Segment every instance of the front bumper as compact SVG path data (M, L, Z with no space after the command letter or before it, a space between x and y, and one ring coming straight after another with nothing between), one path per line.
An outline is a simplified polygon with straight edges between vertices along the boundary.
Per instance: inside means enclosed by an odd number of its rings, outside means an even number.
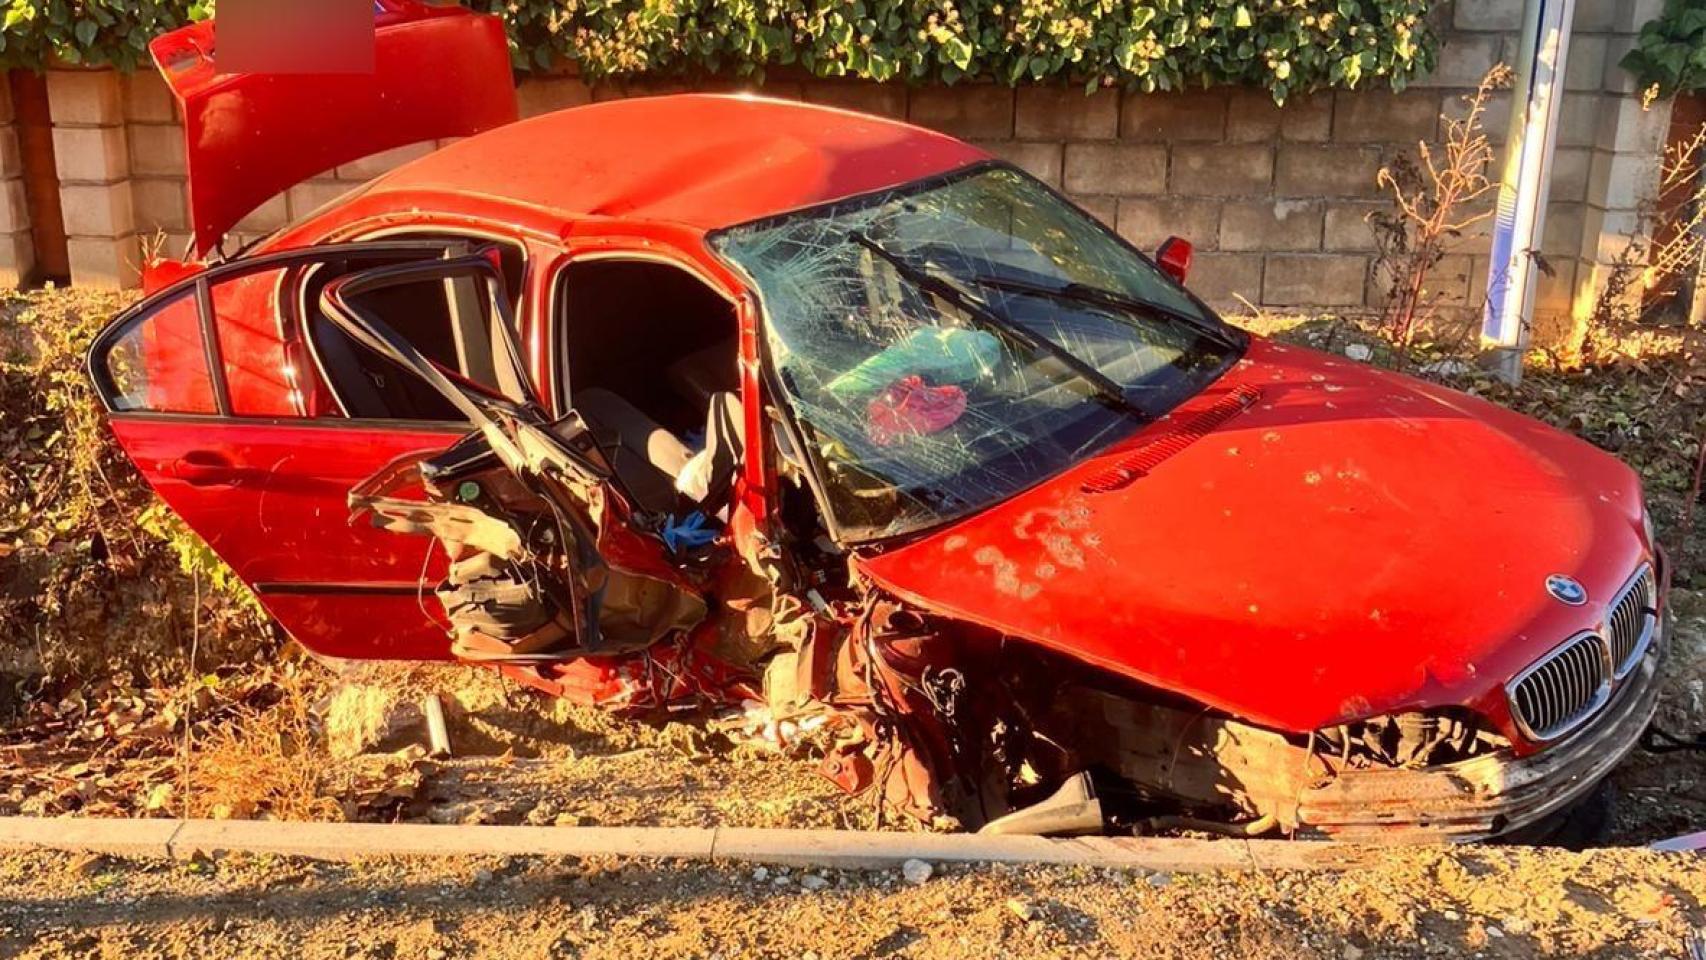
M1634 748L1657 708L1659 667L1669 643L1668 617L1661 617L1657 632L1639 666L1621 683L1613 700L1594 719L1567 738L1525 758L1503 751L1452 764L1413 770L1347 770L1323 785L1306 789L1298 799L1299 833L1341 840L1384 843L1470 841L1491 838L1525 827L1580 800Z

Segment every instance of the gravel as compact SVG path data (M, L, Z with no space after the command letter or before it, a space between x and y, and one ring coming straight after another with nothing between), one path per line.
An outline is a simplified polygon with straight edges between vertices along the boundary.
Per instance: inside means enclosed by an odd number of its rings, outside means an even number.
M459 958L631 960L636 957L800 958L1029 956L1058 957L1158 955L1181 960L1255 959L1386 960L1437 956L1511 958L1593 955L1597 960L1686 957L1689 936L1706 923L1706 858L1630 849L1574 853L1545 848L1393 849L1353 872L1175 873L1163 887L1142 874L1077 867L958 866L921 884L900 882L894 871L792 870L788 886L752 883L756 867L672 861L530 857L322 862L270 856L218 855L193 872L182 862L110 858L92 876L73 855L0 855L0 957L39 960L97 957L193 957L200 960L430 957ZM518 882L474 884L480 870Z

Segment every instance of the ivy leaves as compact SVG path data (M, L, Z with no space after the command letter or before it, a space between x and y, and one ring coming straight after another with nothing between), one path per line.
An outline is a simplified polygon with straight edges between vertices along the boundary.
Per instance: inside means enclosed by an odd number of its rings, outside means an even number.
M575 43L573 35L533 36L518 30L519 46L549 49L555 56L576 62L589 79L649 73L692 76L734 62L742 73L761 72L765 66L798 65L817 75L951 83L967 78L1013 83L1066 80L1094 87L1119 84L1150 90L1228 83L1267 87L1280 101L1293 92L1324 86L1353 86L1377 76L1396 86L1432 66L1435 40L1424 19L1428 0L910 0L776 0L762 5L711 0L678 0L670 5L692 43L610 32L609 16L646 9L658 0L601 0L570 18L599 20L587 26L599 43ZM496 12L526 20L533 6L572 9L561 0L476 0ZM765 35L765 44L731 44L730 37Z
M1016 83L1062 80L1092 88L1119 84L1149 91L1229 83L1267 88L1278 101L1297 91L1327 86L1355 86L1376 77L1397 86L1432 66L1435 40L1424 19L1429 0L465 0L470 6L500 16L509 28L513 64L524 72L572 61L588 80L631 77L760 76L769 68L796 68L817 76L923 83L974 79ZM50 58L130 69L146 65L146 43L158 33L212 14L213 0L0 0L0 60L11 66L37 66ZM1706 0L1671 0L1701 6Z
M1632 72L1643 86L1653 87L1658 95L1665 96L1706 88L1706 0L1667 0L1659 18L1644 25L1634 47L1622 58L1621 65Z
M147 44L154 36L196 19L212 16L212 0L0 0L0 64L9 67L39 67L52 60L73 64L112 65L127 71L148 65Z

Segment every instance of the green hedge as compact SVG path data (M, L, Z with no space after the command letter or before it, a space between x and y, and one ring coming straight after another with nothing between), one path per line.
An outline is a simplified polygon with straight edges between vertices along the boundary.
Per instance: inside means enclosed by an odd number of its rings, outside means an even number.
M190 21L212 15L213 0L0 0L4 15L0 22L0 63L8 67L38 67L50 58L94 65L113 64L127 71L147 62L147 43L155 36Z
M1356 86L1380 77L1395 87L1432 66L1435 38L1425 19L1427 0L809 0L472 0L470 5L503 15L509 26L517 67L534 70L572 59L589 79L642 76L762 75L767 68L797 68L815 75L949 83L968 77L1017 82L1062 79L1087 85L1120 84L1148 90L1231 83L1268 88L1278 100L1293 92L1328 86ZM35 65L51 54L73 61L136 67L152 34L211 11L212 0L1 0L6 10L0 55L9 65Z
M1659 18L1644 25L1634 48L1627 53L1620 63L1632 72L1643 87L1654 87L1662 97L1706 88L1706 0L1667 0Z

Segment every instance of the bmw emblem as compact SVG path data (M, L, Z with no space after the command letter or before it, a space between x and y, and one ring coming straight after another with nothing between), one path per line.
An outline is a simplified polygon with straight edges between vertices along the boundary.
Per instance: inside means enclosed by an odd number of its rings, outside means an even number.
M1558 574L1553 574L1546 579L1546 590L1555 599L1567 605L1578 606L1585 604L1587 597L1587 592L1585 588L1580 582L1569 576Z

